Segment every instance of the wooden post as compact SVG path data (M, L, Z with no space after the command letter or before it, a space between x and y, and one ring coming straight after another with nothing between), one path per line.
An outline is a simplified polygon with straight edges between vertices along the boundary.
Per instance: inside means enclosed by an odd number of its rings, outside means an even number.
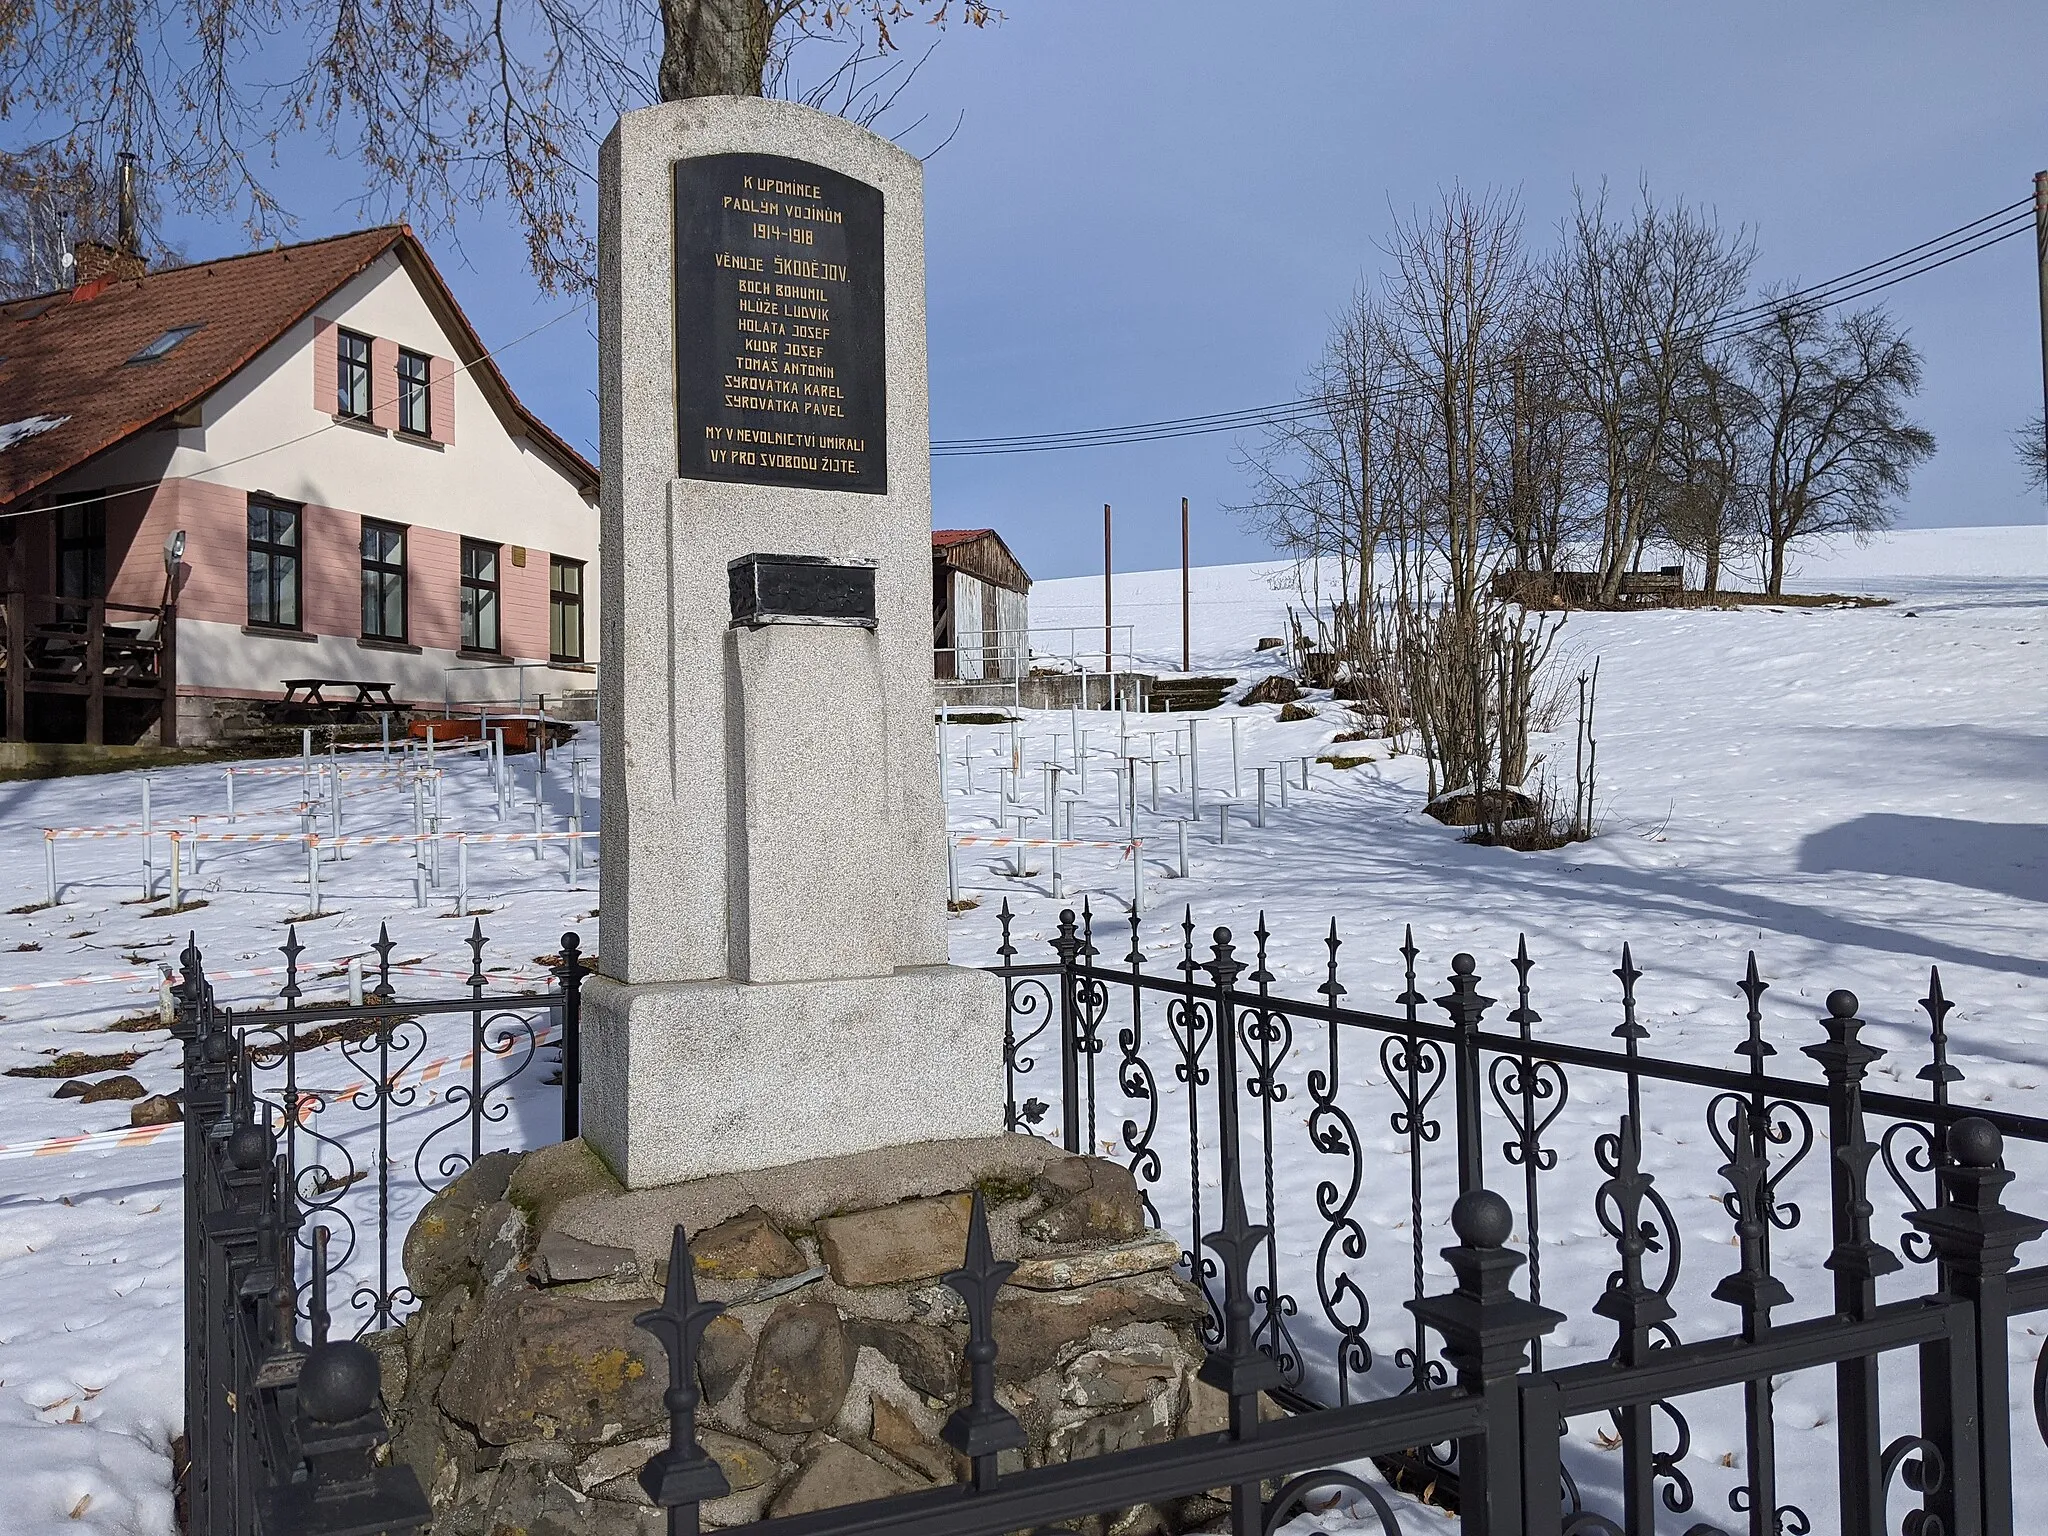
M25 720L27 671L28 663L26 654L27 604L23 593L17 591L6 594L6 740L26 741Z
M2035 177L2035 206L2041 319L2044 404L2044 433L2048 433L2048 171L2041 171Z
M162 694L159 733L160 746L175 747L179 744L178 725L176 648L176 603L165 603L161 612L159 636L160 646L158 671Z
M96 600L83 605L87 632L85 664L87 690L86 703L85 744L104 744L104 632L106 612L104 602Z
M1104 504L1104 672L1114 678L1112 624L1112 550L1111 505Z
M1183 496L1181 509L1183 657L1183 673L1191 671L1190 576L1189 499Z

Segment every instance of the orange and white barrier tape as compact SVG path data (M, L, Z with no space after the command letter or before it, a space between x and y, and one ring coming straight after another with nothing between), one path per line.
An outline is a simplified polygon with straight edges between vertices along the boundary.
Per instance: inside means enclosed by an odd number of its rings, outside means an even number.
M1142 839L1123 841L1094 841L1059 839L1032 839L1013 837L991 837L975 835L953 835L953 843L959 847L979 846L988 847L1056 848L1102 848L1119 850L1127 857L1143 846Z
M183 1127L177 1121L164 1126L128 1127L53 1137L25 1143L0 1144L0 1160L46 1157L83 1152L149 1145ZM395 1088L409 1079L420 1084L431 1083L447 1073L468 1071L476 1060L474 1048L456 1055L447 1055L394 1074L388 1085ZM339 1103L376 1085L366 1078L334 1090L299 1088L298 1123L307 1124L328 1103ZM536 1031L534 1048L556 1043L557 1031L551 1026Z

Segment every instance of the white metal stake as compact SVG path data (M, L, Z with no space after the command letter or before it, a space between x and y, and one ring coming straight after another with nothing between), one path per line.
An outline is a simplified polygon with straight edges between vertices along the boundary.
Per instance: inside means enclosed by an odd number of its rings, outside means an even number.
M957 849L949 835L947 842L947 864L949 900L950 905L957 909L960 901L957 862Z
M310 727L302 728L301 752L302 790L303 798L311 799L312 756L311 751L311 742L312 732Z
M1134 841L1129 850L1132 866L1132 912L1134 917L1142 917L1144 900L1142 848Z
M353 1007L364 1006L364 988L361 956L350 956L347 962L347 981L349 1005Z
M1077 736L1078 748L1077 752L1078 766L1077 771L1079 792L1084 796L1088 789L1088 770L1087 731L1080 730Z
M1312 761L1311 757L1303 756L1301 760L1302 777L1301 788L1306 792L1310 787L1310 774Z
M951 795L950 774L950 762L948 752L948 724L945 713L945 707L942 703L938 734L938 754L941 783L942 797Z
M381 761L387 765L390 760L391 739L390 734L391 716L389 711L380 711Z
M965 733L965 743L963 751L963 765L966 781L966 792L971 795L975 793L973 750L973 732L970 730Z
M1074 761L1073 766L1078 773L1080 762L1080 731L1078 707L1070 706L1070 725L1069 740L1073 747Z
M171 974L167 969L160 972L158 988L158 1018L160 1023L168 1027L176 1021L176 1005L173 996Z
M1189 865L1187 841L1187 821L1183 819L1176 819L1177 846L1179 870L1179 878L1184 880L1189 878Z
M180 870L180 853L181 839L174 830L170 835L170 865L169 874L170 908L173 913L179 911L182 905Z
M321 897L319 879L319 850L317 837L307 836L309 896L309 912L317 917L321 911Z
M457 916L468 916L469 892L469 868L467 835L458 838L458 871Z
M533 805L534 818L534 862L541 862L543 858L544 842L541 835L544 831L544 805L537 797Z
M1267 781L1268 767L1260 766L1255 769L1257 780L1257 808L1255 825L1261 828L1266 826Z
M153 825L152 812L152 781L150 775L144 775L142 779L143 866L144 874L143 901L154 899Z
M1150 799L1149 810L1155 816L1158 812L1159 778L1160 765L1156 757L1149 758L1150 780Z
M1198 722L1191 717L1188 723L1188 791L1191 815L1198 815L1200 786L1197 729Z
M1013 715L1010 721L1011 768L1014 775L1020 773L1023 766L1023 750L1018 721Z
M423 909L428 905L427 888L428 875L423 844L420 836L416 833L414 843L415 865L414 878L416 908Z
M1219 845L1227 845L1227 822L1229 802L1220 799L1218 803L1219 817Z
M1064 884L1059 865L1060 844L1056 825L1052 830L1049 871L1052 895L1057 900L1064 898Z
M233 767L225 769L227 781L227 818L232 826L237 820L235 796L235 771Z
M1279 788L1279 804L1282 809L1287 809L1289 802L1289 778L1284 762L1277 765L1277 769ZM1260 769L1262 776L1264 770Z
M1240 716L1230 716L1233 782L1232 799L1242 798L1241 767Z
M59 887L57 872L55 839L46 836L45 846L46 851L47 895L48 904L53 906L57 904Z

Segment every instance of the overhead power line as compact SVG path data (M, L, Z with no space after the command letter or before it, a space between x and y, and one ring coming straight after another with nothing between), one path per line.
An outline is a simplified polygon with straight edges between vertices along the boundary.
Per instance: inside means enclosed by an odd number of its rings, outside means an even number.
M1678 340L1685 345L1712 345L1767 330L1787 308L1822 310L1852 303L2028 232L2033 227L2032 198L2025 198L1888 256L1816 284L1732 311ZM937 440L930 445L933 458L1048 452L1158 441L1285 424L1358 402L1364 394L1319 395L1237 410L1061 432ZM1379 399L1425 398L1427 390L1374 391Z

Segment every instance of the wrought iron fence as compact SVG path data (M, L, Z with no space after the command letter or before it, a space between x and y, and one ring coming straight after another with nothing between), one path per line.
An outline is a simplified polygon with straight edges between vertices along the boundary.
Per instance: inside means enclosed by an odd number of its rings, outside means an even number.
M2010 1323L2048 1306L2048 1265L2017 1269L2017 1250L2048 1226L2003 1204L2008 1185L2048 1170L2048 1120L1961 1102L1939 974L1929 978L1924 1060L1890 1061L1847 991L1833 992L1801 1052L1817 1075L1783 1072L1753 960L1725 1064L1651 1053L1638 968L1623 949L1613 1046L1578 1045L1540 1030L1533 962L1520 947L1502 1030L1473 958L1458 954L1431 1005L1411 935L1392 1012L1350 1007L1334 928L1313 998L1278 993L1263 922L1248 953L1222 928L1200 947L1189 917L1173 964L1148 962L1135 924L1122 962L1109 964L1087 909L1062 916L1048 961L1020 963L1006 908L998 971L1008 995L1009 1123L1127 1164L1212 1304L1202 1379L1228 1397L1227 1430L1077 1462L999 1472L1023 1434L994 1389L994 1301L1007 1275L978 1216L953 1287L967 1305L964 1391L944 1437L963 1459L960 1484L761 1524L761 1536L992 1536L1223 1492L1231 1531L1269 1536L1310 1505L1340 1494L1385 1533L1403 1530L1404 1513L1366 1463L1458 1506L1467 1536L1750 1532L2010 1533L2015 1526ZM195 1479L202 1445L215 1459L192 1507L219 1489L284 1488L268 1524L238 1524L240 1503L193 1530L323 1531L343 1498L414 1500L418 1488L370 1460L381 1426L361 1389L306 1391L350 1345L299 1346L293 1279L301 1252L326 1272L285 1150L248 1079L260 1051L218 1023L194 954L181 990L191 1070L222 1079L213 1098L195 1088L187 1131L196 1250L213 1269L194 1281L202 1370L230 1374L190 1387ZM677 1230L663 1304L638 1318L669 1351L671 1437L640 1477L674 1532L691 1532L726 1480L696 1436L697 1349L718 1307L695 1296L686 1235ZM1830 1473L1780 1466L1780 1392L1810 1371L1829 1376ZM1722 1476L1726 1514L1710 1517L1688 1414L1737 1398L1741 1446ZM1685 1266L1685 1239L1709 1218L1674 1204L1694 1197L1714 1213L1727 1263ZM1604 1280L1552 1262L1571 1243L1605 1244ZM462 1125L475 1156L493 1095L472 1082ZM559 993L520 1003L572 1012L577 959L565 943ZM1603 1461L1568 1453L1568 1425L1600 1420ZM223 1382L264 1416L250 1429L222 1421ZM413 1530L425 1506L401 1501L389 1521L347 1528ZM2035 1366L2034 1416L2048 1419L2048 1362ZM1925 1092L1880 1091L1887 1067ZM1423 1229L1448 1213L1449 1241L1438 1249ZM292 1008L259 1030L312 1023ZM1295 1411L1268 1423L1262 1397Z
M1116 924L1122 963L1109 960L1088 909L1062 914L1047 963L1020 963L1007 905L1001 915L1010 1124L1125 1161L1170 1231L1205 1232L1204 1190L1240 1182L1266 1240L1240 1297L1232 1298L1215 1246L1191 1241L1182 1262L1212 1297L1211 1340L1222 1338L1231 1305L1250 1305L1252 1339L1272 1360L1290 1407L1419 1400L1471 1375L1472 1363L1445 1332L1425 1227L1495 1187L1529 1300L1554 1322L1592 1316L1609 1327L1564 1349L1530 1328L1510 1529L1642 1532L1699 1504L1684 1399L1722 1386L1741 1393L1741 1456L1726 1502L1739 1527L1760 1535L1814 1528L1780 1484L1773 1382L1803 1368L1834 1370L1839 1528L1882 1529L1888 1487L1920 1496L1917 1531L2010 1530L2012 1463L2005 1367L2007 1315L2048 1308L2048 1266L2013 1273L2015 1249L2048 1225L2003 1209L1999 1192L2022 1170L2032 1184L2048 1172L2048 1119L1960 1103L1939 971L1922 999L1924 1058L1899 1068L1926 1096L1876 1091L1866 1081L1890 1053L1868 1042L1853 993L1832 992L1815 1036L1800 1044L1819 1080L1777 1073L1755 956L1737 987L1745 1005L1724 1046L1730 1063L1652 1056L1637 994L1644 977L1624 945L1612 1049L1544 1038L1526 942L1517 946L1506 1029L1492 1028L1475 961L1459 954L1432 1009L1423 991L1412 932L1403 936L1402 990L1386 1014L1349 1008L1334 924L1313 999L1276 994L1263 919L1248 954L1221 928L1201 947L1190 915L1173 964L1149 963L1136 922ZM1502 1500L1500 1448L1416 1437L1383 1467L1464 1506L1468 1530ZM1545 1285L1546 1213L1573 1186L1589 1200L1614 1266L1593 1295ZM1726 1275L1684 1270L1684 1228L1658 1179L1697 1178L1712 1167L1736 1267ZM1619 1521L1597 1511L1559 1452L1565 1419L1611 1413ZM1879 1356L1918 1350L1919 1432L1884 1440ZM1560 1120L1575 1098L1615 1106L1583 1149L1566 1144ZM1656 1167L1647 1143L1678 1152L1688 1126L1702 1130L1682 1167ZM1786 1323L1797 1289L1810 1301L1824 1270L1823 1315ZM2048 1350L2035 1371L2034 1410L2048 1438ZM1718 1301L1734 1331L1684 1343ZM1405 1327L1374 1318L1392 1300L1408 1315ZM1468 1294L1456 1244L1441 1255Z
M1888 1053L1867 1041L1854 994L1833 991L1806 1054L1819 1081L1773 1073L1755 961L1740 986L1748 1007L1731 1068L1646 1054L1632 954L1621 954L1618 1050L1539 1038L1526 945L1517 949L1513 1034L1489 1030L1476 962L1456 955L1435 1017L1424 1017L1411 934L1397 1015L1347 1009L1334 929L1317 1002L1274 994L1263 925L1248 957L1221 928L1198 955L1189 919L1173 976L1148 974L1135 924L1123 967L1104 967L1087 911L1062 916L1051 965L1018 965L1006 909L1002 949L1013 1128L1056 1121L1069 1149L1096 1151L1104 1111L1123 1111L1117 1148L1152 1198L1169 1196L1163 1129L1188 1134L1187 1214L1200 1212L1205 1166L1216 1172L1216 1229L1194 1218L1184 1263L1213 1299L1204 1380L1229 1397L1225 1431L1002 1476L997 1459L1024 1435L994 1391L994 1300L1010 1269L991 1254L979 1195L963 1267L944 1278L967 1305L966 1397L943 1431L966 1468L959 1484L760 1524L760 1536L996 1536L1221 1491L1234 1536L1271 1536L1321 1494L1349 1494L1384 1533L1403 1529L1400 1511L1362 1464L1420 1465L1453 1491L1467 1536L1645 1536L1696 1509L1683 1400L1739 1392L1745 1445L1728 1512L1752 1536L1803 1536L1819 1527L1780 1483L1773 1392L1780 1379L1809 1370L1833 1372L1836 1530L1929 1536L2014 1530L2008 1327L2014 1315L2048 1308L2048 1266L2016 1271L2016 1252L2048 1223L2005 1208L2009 1154L2038 1168L2048 1121L1958 1104L1938 973L1920 1005L1929 1020L1925 1099L1871 1090L1867 1079ZM1646 1161L1651 1098L1700 1096L1734 1264L1706 1294L1732 1311L1733 1331L1680 1338L1681 1224ZM669 1352L671 1439L640 1476L676 1536L698 1531L700 1502L727 1492L724 1474L696 1439L697 1349L719 1306L696 1297L686 1234L676 1229L664 1304L637 1319ZM1568 1102L1607 1087L1614 1121L1595 1135L1594 1215L1615 1262L1591 1304L1570 1315L1536 1300L1545 1178L1569 1167L1555 1129ZM1368 1333L1373 1232L1360 1213L1368 1150L1357 1090L1381 1089L1413 1233L1399 1255L1413 1327L1378 1377ZM1311 1269L1335 1406L1316 1406L1277 1240L1306 1221L1320 1230ZM1299 1085L1309 1096L1303 1134L1337 1172L1316 1182L1310 1217L1280 1196L1273 1112ZM1620 1474L1604 1509L1582 1492L1561 1451L1572 1418L1610 1418ZM1788 1266L1789 1238L1809 1230L1787 1182L1801 1168L1814 1175L1829 1216L1806 1271ZM1419 1229L1433 1199L1449 1206L1448 1275L1432 1290ZM1601 1320L1611 1341L1569 1361L1544 1341L1580 1313ZM1899 1253L1878 1238L1872 1164L1881 1161L1895 1190ZM1827 1272L1824 1306L1788 1322L1792 1278ZM1883 1394L1881 1362L1903 1355L1913 1392ZM2035 1367L2035 1414L2048 1436L2048 1362ZM1259 1399L1270 1394L1308 1412L1264 1424ZM1027 1094L1057 1050L1056 1101ZM1491 1168L1519 1187L1520 1205L1485 1185ZM1112 1026L1117 1053L1111 1094L1101 1065ZM1695 1516L1686 1536L1728 1530ZM1164 1030L1149 1054L1148 1010ZM1292 1065L1297 1038L1319 1048Z
M565 934L547 992L493 996L481 926L472 926L466 998L399 999L388 933L380 931L374 980L360 1003L307 1002L296 931L287 938L282 1008L241 1012L218 1004L196 943L185 950L174 1030L183 1047L187 1460L181 1492L186 1531L211 1536L315 1536L419 1530L431 1512L410 1470L376 1463L386 1435L375 1356L355 1336L396 1322L414 1300L393 1259L414 1207L499 1143L522 1145L576 1135L580 1066L580 988L584 967L575 933ZM537 1076L547 1044L559 1046L559 1118L521 1136L512 1094ZM356 1326L335 1337L329 1285L339 1278ZM311 1305L302 1307L301 1275L309 1276Z

